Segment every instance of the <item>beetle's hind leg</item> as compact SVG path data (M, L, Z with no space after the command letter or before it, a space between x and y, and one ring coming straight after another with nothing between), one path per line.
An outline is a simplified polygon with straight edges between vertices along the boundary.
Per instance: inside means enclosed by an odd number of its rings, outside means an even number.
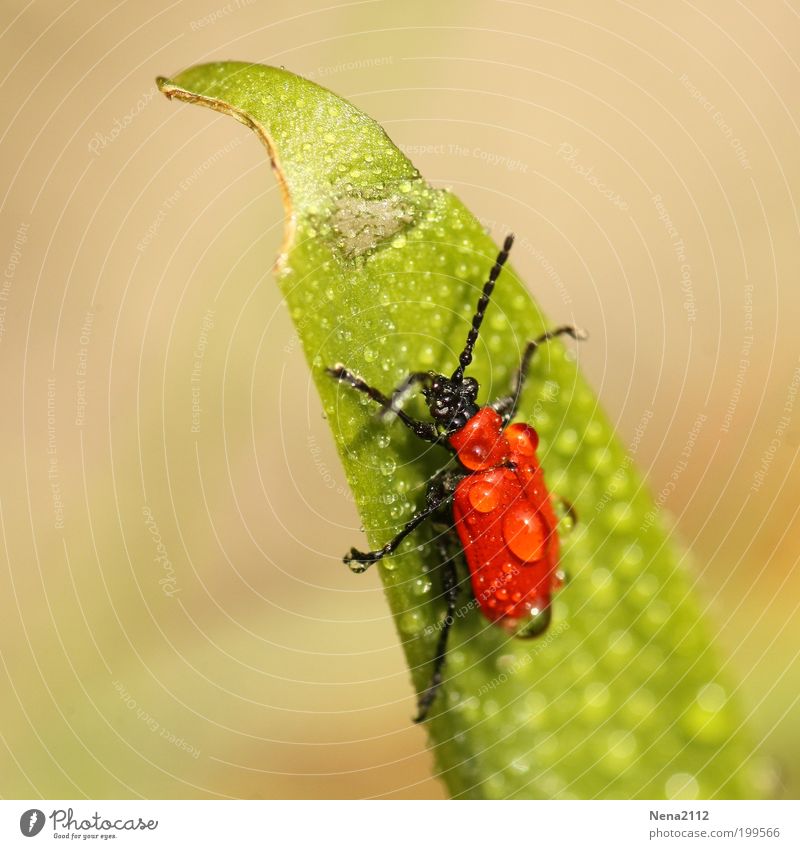
M373 563L388 555L392 554L404 539L421 524L430 518L448 501L452 498L452 494L437 500L429 499L426 507L415 514L399 533L379 549L363 552L353 547L343 559L353 572L359 573L363 572Z
M441 559L439 565L442 575L442 590L446 603L446 613L440 624L440 631L433 663L433 671L427 687L418 697L417 712L414 722L419 724L425 720L442 684L449 634L455 618L458 593L458 577L455 564L455 554L447 543L446 536L440 536L438 544Z

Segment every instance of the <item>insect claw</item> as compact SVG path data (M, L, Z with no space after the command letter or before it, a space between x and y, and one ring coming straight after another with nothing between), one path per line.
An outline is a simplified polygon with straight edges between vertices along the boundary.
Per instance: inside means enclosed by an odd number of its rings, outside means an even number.
M355 548L351 548L351 550L344 556L343 561L354 573L362 573L367 570L370 565L378 559L374 552L362 552Z

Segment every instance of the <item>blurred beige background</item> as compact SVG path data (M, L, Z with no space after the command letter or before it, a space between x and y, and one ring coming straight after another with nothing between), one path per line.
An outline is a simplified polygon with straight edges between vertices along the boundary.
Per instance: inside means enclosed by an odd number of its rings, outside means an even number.
M720 627L720 643L764 751L798 763L799 517L798 243L800 6L796 3L517 2L337 3L195 0L162 2L7 2L0 56L3 83L0 320L1 553L0 582L0 794L7 797L440 797L422 730L410 724L414 700L377 574L351 577L338 558L359 536L356 513L270 268L282 235L282 208L263 150L244 127L222 116L169 102L155 92L154 78L202 61L231 58L282 65L332 88L381 121L434 185L451 186L498 236L512 228L520 237L514 261L554 321L575 320L593 333L581 354L587 373L648 480L695 554L698 584ZM800 784L789 768L783 793L797 796Z

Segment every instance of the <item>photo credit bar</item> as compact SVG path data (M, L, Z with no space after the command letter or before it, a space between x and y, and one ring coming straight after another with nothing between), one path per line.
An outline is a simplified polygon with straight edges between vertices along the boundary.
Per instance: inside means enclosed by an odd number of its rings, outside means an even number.
M614 849L652 846L793 847L799 845L800 801L463 801L456 817L451 803L440 801L317 801L217 800L169 801L4 800L0 802L0 847L93 842L121 846L163 847L190 846L333 846L407 848L415 845L492 846L497 844L499 823L504 834L532 837L521 842L539 846L587 846Z

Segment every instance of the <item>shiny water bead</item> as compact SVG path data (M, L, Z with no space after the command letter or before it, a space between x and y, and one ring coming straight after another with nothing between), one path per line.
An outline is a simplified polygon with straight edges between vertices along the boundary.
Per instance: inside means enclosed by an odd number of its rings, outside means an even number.
M475 470L487 469L502 464L509 454L508 444L502 434L502 419L496 411L485 407L473 416L464 427L450 436L450 443L457 453L459 461L468 469Z
M503 519L503 538L513 553L524 562L532 562L540 559L544 556L547 532L541 513L527 501L519 501L507 511Z
M505 478L503 470L496 470L478 479L469 489L469 502L478 512L487 513L497 508L502 498L502 488Z
M509 446L510 452L529 457L534 457L539 443L539 439L538 434L534 428L524 423L518 423L510 425L505 431L504 435Z

